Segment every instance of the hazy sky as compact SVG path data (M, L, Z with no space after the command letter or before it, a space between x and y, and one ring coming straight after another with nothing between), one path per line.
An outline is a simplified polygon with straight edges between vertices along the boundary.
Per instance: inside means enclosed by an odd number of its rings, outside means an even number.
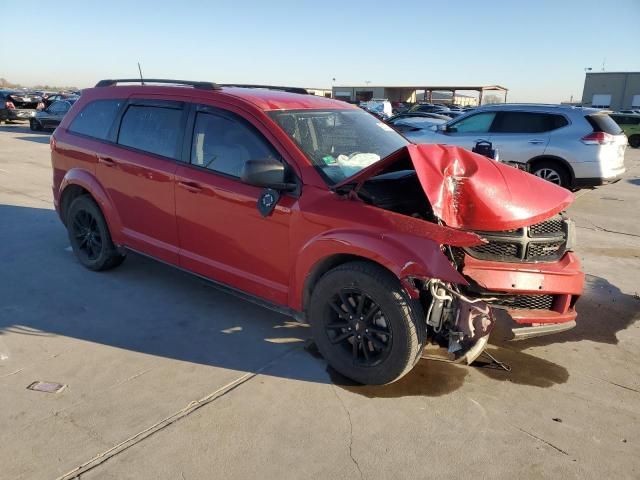
M0 77L29 85L39 83L90 86L100 79L137 76L137 61L141 62L145 76L244 83L266 83L313 87L331 87L333 77L336 85L365 84L411 85L416 84L500 84L510 89L509 100L555 102L581 96L585 66L599 71L605 58L607 70L640 70L639 46L640 0L506 1L370 1L250 1L118 1L52 2L0 0L3 12L12 12L3 22L0 46Z

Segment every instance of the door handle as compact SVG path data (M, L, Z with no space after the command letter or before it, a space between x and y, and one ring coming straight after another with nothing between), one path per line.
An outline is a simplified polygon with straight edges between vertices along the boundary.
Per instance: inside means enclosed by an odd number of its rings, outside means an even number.
M109 157L98 156L97 158L98 162L99 163L104 165L110 167L116 166L117 162L111 158Z
M543 144L545 141L541 139L532 139L528 141L528 143L533 144Z
M180 187L190 192L195 193L202 191L202 187L198 184L194 182L188 182L178 181L177 184Z

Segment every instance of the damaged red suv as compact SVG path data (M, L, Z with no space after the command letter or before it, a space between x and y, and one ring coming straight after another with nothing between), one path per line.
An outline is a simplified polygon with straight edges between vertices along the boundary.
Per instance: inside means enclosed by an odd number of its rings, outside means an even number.
M572 193L527 173L455 147L415 145L367 112L344 102L277 89L217 85L207 82L153 80L134 86L131 80L104 80L82 94L51 138L54 201L78 260L90 270L105 270L121 264L128 250L142 253L196 274L309 323L321 354L338 372L364 384L385 384L399 379L415 365L427 341L447 347L453 360L470 363L483 351L494 323L494 309L505 309L513 320L515 338L566 330L575 325L575 304L583 288L584 277L573 249L573 224L562 213L572 200Z

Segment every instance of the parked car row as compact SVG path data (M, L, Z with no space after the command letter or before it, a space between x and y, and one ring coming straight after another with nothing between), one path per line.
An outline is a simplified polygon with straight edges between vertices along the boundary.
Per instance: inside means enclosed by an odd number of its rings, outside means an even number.
M391 102L386 99L372 99L372 100L360 102L359 106L373 114L379 118L386 121L392 116L409 113L438 113L452 119L476 107L461 107L456 105L434 104L421 102L421 103L412 104L400 102Z
M13 90L0 90L0 121L6 121L27 120L35 115L38 104L42 101L42 97L34 92L25 92Z
M29 120L31 130L53 129L58 125L71 106L80 96L74 92L56 92L5 90L0 90L0 121L7 121Z

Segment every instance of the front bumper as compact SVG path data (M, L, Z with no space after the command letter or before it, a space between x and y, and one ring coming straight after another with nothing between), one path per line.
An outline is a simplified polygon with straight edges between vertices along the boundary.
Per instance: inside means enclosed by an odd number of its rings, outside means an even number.
M584 287L584 274L580 269L580 261L574 253L568 251L560 260L550 263L535 263L531 264L498 262L477 259L465 254L464 261L463 274L488 295L495 294L503 294L516 297L521 296L532 298L541 295L552 295L553 299L549 309L518 308L505 308L516 323L523 325L555 324L575 321L577 315L574 306Z

